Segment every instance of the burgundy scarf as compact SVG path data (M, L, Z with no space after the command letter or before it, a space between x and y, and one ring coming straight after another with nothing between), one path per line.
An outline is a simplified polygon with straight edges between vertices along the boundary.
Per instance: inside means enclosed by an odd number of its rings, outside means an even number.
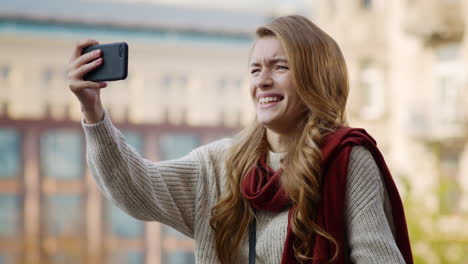
M345 237L344 209L346 181L348 162L352 147L358 145L364 146L371 152L383 175L383 179L390 199L395 228L396 243L406 263L413 263L412 255L403 207L398 191L382 155L376 145L376 141L363 129L342 127L324 137L321 144L321 149L323 158L321 166L323 180L322 195L316 218L317 224L335 239L339 246L338 256L333 263L341 264L345 263L344 249L346 244ZM285 210L290 205L290 201L280 184L281 169L275 172L265 163L265 157L261 157L257 165L246 176L241 184L241 190L244 197L250 201L251 206L259 210L278 212ZM316 236L313 251L313 264L327 263L334 256L335 246L322 236ZM292 245L295 237L290 228L290 221L288 221L287 234L281 264L297 263ZM290 220L295 207L291 206L288 215Z

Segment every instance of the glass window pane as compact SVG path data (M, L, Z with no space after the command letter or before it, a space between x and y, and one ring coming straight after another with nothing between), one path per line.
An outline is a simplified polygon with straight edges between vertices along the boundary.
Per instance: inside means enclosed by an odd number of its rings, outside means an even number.
M20 165L21 161L20 140L20 135L16 131L8 129L0 129L0 178L4 178L13 177L18 175L21 167Z
M20 201L19 197L17 195L7 194L0 194L0 238L14 238L17 234L18 228L20 225L20 212L21 208Z
M371 8L372 6L372 0L361 0L362 4L363 7L366 8Z
M188 237L179 232L173 228L169 226L165 225L163 227L163 231L166 237L170 236L179 239L188 239Z
M175 134L162 135L160 144L161 148L161 159L164 160L176 159L182 157L198 146L200 145L200 139L196 135L184 133L173 133Z
M114 205L111 202L107 202L107 218L110 223L110 231L113 235L124 238L138 238L144 236L144 223L128 215L119 208Z
M47 233L58 236L77 235L81 235L83 230L84 211L82 209L82 198L77 195L52 195L44 197L45 203L45 214L44 223Z
M1 67L0 65L0 80L7 80L11 72L11 71L10 67L6 65L2 65Z
M195 263L195 257L193 253L191 252L168 252L166 256L166 262L164 263L171 264L188 264Z
M78 178L83 176L84 172L82 141L81 135L76 131L59 130L61 131L51 131L46 133L41 136L41 161L42 175L64 180Z
M59 251L48 257L46 263L51 264L65 264L63 263L70 264L82 264L83 262L83 255L72 252L59 252L62 250L69 251L66 249L59 249ZM63 244L60 246L68 246ZM74 250L69 250L72 251Z
M120 251L118 252L112 252L112 254L110 258L108 263L111 264L144 264L145 262L145 256L143 252L134 251L132 252L127 251L125 252Z
M143 154L142 151L144 151L143 148L143 142L142 137L139 133L131 131L125 131L121 133L123 134L125 139L128 144L135 148L138 153Z
M6 252L4 252L0 251L0 264L12 264L17 263L19 262L15 261L15 256L13 254Z
M44 70L42 74L43 78L44 84L48 84L53 78L54 73L53 69L49 68L48 68Z

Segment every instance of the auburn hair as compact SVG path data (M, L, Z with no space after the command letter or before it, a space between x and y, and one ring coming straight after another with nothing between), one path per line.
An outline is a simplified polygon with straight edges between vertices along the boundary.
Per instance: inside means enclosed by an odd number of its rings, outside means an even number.
M283 174L280 182L291 200L295 209L291 216L291 230L297 238L293 247L297 259L302 262L312 259L313 247L316 235L323 236L335 246L335 258L339 250L335 239L316 224L317 208L321 198L322 177L320 164L322 159L320 147L321 140L326 134L336 130L337 126L346 125L345 108L348 95L348 76L345 60L339 47L333 39L308 19L298 15L278 17L255 31L257 38L274 37L279 40L287 56L293 87L307 109L301 121L297 123L297 132L291 141L286 157L282 161ZM241 181L246 174L268 150L268 143L266 139L266 128L256 120L252 125L246 128L234 137L233 144L226 155L226 185L223 195L212 209L211 225L214 230L216 254L222 263L232 263L236 251L247 233L249 223L254 216L250 203L241 194Z

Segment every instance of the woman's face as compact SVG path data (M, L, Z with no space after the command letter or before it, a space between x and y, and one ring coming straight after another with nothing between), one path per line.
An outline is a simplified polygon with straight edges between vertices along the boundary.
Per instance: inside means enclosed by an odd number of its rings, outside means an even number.
M296 92L292 84L291 75L289 68L289 64L285 53L279 41L276 37L263 37L258 39L251 54L250 65L250 93L252 98L258 121L268 128L278 133L286 133L290 132L296 127L296 123L304 114L305 107Z

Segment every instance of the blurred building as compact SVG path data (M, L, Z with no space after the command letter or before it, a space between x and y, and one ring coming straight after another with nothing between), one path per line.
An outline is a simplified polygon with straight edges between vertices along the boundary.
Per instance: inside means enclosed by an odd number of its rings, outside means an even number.
M126 41L129 45L129 74L127 80L112 83L101 92L102 100L114 123L124 133L126 140L148 159L156 161L181 157L195 147L232 134L252 119L247 83L248 66L247 59L255 27L268 21L268 16L278 12L273 6L262 14L259 9L248 11L249 2L235 3L233 12L211 7L209 1L203 1L201 8L186 1L171 1L174 5L169 7L165 1L108 1L0 0L0 260L0 264L15 263L39 264L44 263L194 263L193 242L171 228L155 223L145 223L132 219L102 197L86 165L84 136L80 124L81 112L79 102L68 88L66 80L66 67L76 41L83 38L94 38L103 43Z
M462 242L468 244L467 222L463 222L468 212L468 67L468 44L467 37L468 1L420 0L361 0L357 1L335 0L315 0L314 5L314 18L318 25L338 41L346 58L351 79L351 91L348 115L352 125L364 127L375 136L403 192L406 180L410 187L411 195L422 201L421 208L408 208L421 211L418 219L426 229L431 229L437 239ZM430 217L425 210L442 215L437 223L428 223ZM428 257L435 253L426 251ZM414 245L417 251L420 245ZM468 259L466 254L464 264Z
M408 180L412 195L421 200L424 208L444 215L438 223L426 223L422 213L423 225L445 239L468 242L468 234L461 216L468 214L468 97L467 80L468 44L465 37L468 2L436 0L354 0L271 0L222 2L213 0L107 0L0 0L0 263L194 263L193 242L172 229L156 223L145 223L133 219L103 199L86 166L84 136L79 122L81 115L79 103L67 87L65 68L77 39L94 38L103 43L126 41L130 46L129 76L127 80L112 83L100 92L103 102L116 126L123 132L127 141L148 159L155 161L180 157L195 147L232 134L252 119L247 86L247 58L255 27L268 21L270 16L291 12L307 14L313 10L312 20L338 41L345 55L350 75L351 90L348 113L351 125L366 128L376 139L403 193ZM415 248L431 256L431 252L416 244Z

